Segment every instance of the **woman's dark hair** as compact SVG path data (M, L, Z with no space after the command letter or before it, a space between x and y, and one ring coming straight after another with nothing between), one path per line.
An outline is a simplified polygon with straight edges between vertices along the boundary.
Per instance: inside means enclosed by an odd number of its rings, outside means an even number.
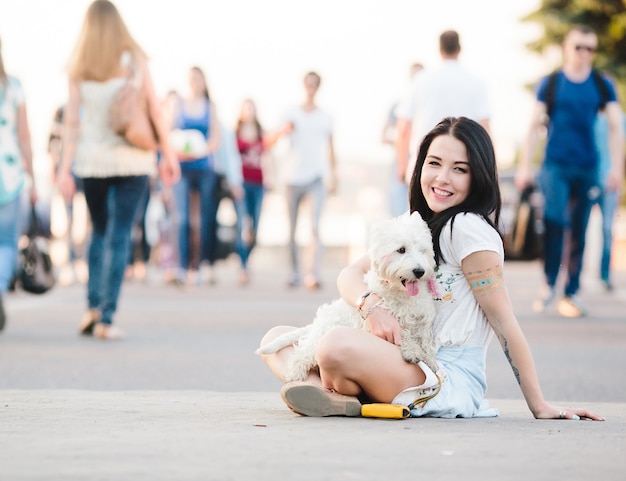
M435 255L438 264L445 261L441 253L440 242L440 236L443 228L448 221L452 219L451 230L453 225L453 218L460 213L474 213L482 217L499 233L498 227L500 219L501 199L494 148L488 133L481 125L474 121L465 117L448 117L439 122L424 138L420 145L415 167L410 184L410 212L417 211L428 224L432 232ZM438 213L433 212L429 207L421 188L420 180L422 171L430 146L434 139L443 135L450 135L465 144L470 170L471 180L469 194L463 202Z

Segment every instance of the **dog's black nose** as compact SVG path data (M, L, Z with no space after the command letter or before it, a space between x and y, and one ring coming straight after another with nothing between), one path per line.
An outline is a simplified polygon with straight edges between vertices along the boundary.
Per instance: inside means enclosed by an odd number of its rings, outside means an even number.
M421 278L425 273L425 270L422 268L415 268L417 269L413 269L413 273L417 279Z

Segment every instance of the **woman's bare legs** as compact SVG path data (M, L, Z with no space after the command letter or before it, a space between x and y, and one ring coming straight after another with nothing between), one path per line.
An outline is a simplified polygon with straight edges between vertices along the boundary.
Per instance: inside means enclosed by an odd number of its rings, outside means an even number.
M364 393L374 401L387 403L391 402L398 393L407 388L422 385L427 377L418 365L407 362L402 358L399 347L364 331L348 327L335 327L323 337L318 347L316 356L321 375L321 381L324 386L343 394L355 396Z
M318 347L316 356L321 375L312 371L306 381L320 384L339 393L354 396L364 393L373 400L379 402L391 402L396 395L406 388L423 384L426 378L424 372L415 364L408 363L403 359L397 346L364 331L346 327L337 327L325 335ZM264 361L275 375L282 381L290 358L294 348L287 347L274 354L261 356ZM261 341L261 346L267 344L278 336L296 328L289 326L277 326L268 331Z

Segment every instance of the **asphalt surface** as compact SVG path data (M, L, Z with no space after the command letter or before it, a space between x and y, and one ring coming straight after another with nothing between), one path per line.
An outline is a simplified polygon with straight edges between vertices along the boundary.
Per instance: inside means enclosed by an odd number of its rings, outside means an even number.
M335 277L348 258L340 253L328 257L321 290L287 289L285 258L260 248L253 260L255 270L250 286L238 287L236 262L231 260L218 267L218 284L178 288L163 283L159 272L152 271L147 282L132 281L124 284L116 323L129 334L123 342L104 342L78 336L75 330L85 308L85 286L58 286L40 297L19 291L4 297L9 322L0 337L0 481L27 480L285 480L385 480L389 479L540 480L626 480L626 297L626 271L617 271L613 293L604 292L592 278L584 278L581 296L591 315L577 320L560 318L552 310L538 316L530 308L541 278L538 263L506 263L505 275L517 316L531 346L546 399L567 406L585 407L606 417L606 422L533 420L497 342L493 341L488 354L488 400L501 412L498 418L465 420L413 419L396 421L359 418L306 418L291 413L280 400L280 384L253 352L264 332L276 324L303 325L311 321L318 306L337 297Z

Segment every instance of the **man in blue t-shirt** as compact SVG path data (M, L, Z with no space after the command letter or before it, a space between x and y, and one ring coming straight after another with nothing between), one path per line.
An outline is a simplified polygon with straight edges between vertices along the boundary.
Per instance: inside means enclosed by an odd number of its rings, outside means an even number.
M598 174L598 157L594 137L594 125L598 111L603 110L609 124L609 145L611 168L606 179L606 190L619 190L623 178L624 138L621 122L621 109L614 86L607 77L595 75L592 65L598 40L594 31L586 25L576 25L566 35L563 42L563 67L555 74L542 78L536 89L536 101L528 134L520 156L520 162L516 175L516 186L521 190L532 182L530 167L537 145L540 133L548 117L545 153L538 179L544 198L544 246L543 258L546 287L534 304L535 311L543 311L556 297L555 289L561 264L567 269L567 279L562 297L557 306L559 314L565 317L581 317L587 313L576 295L579 289L587 226L592 205L600 193ZM569 248L565 260L563 256L565 235L568 230Z

